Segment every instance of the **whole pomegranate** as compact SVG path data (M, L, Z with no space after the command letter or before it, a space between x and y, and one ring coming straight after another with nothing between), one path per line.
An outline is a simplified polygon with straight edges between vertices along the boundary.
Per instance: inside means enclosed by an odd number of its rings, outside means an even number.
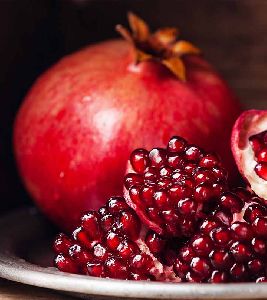
M235 98L226 85L212 68L199 54L199 50L189 43L181 40L176 41L177 31L172 28L165 28L151 34L146 23L131 13L129 17L132 33L120 26L118 30L128 41L112 40L90 46L64 58L39 78L30 90L17 115L14 131L14 145L16 158L21 175L26 187L36 203L49 218L64 229L70 230L76 226L82 211L99 208L110 195L122 193L123 180L127 159L132 149L139 147L150 149L156 145L160 147L166 144L170 137L178 134L184 136L188 141L219 153L223 162L233 175L233 165L230 151L227 146L232 126L240 110Z

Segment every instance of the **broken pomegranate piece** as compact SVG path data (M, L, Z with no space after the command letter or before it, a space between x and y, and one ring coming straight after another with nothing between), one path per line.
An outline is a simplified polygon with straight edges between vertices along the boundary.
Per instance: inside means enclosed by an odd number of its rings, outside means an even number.
M214 153L208 153L196 146L190 144L184 139L175 135L170 140L166 148L155 148L150 151L143 149L137 149L132 152L128 165L127 173L124 182L124 194L126 201L131 208L135 210L141 221L157 233L166 237L189 237L194 233L198 220L204 217L207 212L216 204L216 200L222 191L226 190L227 186L227 173L221 165L220 159Z
M251 281L262 282L266 280L267 272L266 268L267 250L267 208L259 197L241 188L239 188L231 192L227 192L223 193L216 209L201 223L200 228L188 242L180 249L179 254L174 265L174 269L177 275L185 282L208 282L212 283L231 282L242 282Z
M71 238L63 234L58 235L54 243L54 250L56 254L55 265L58 269L65 272L83 274L99 277L104 277L120 279L145 280L165 280L180 281L172 271L172 267L165 266L157 259L163 257L161 254L166 251L166 241L154 232L148 230L143 226L135 213L126 203L122 197L113 197L108 200L106 205L97 211L90 211L84 214L81 219L81 226L74 231Z
M247 181L254 192L260 197L267 199L267 127L267 111L254 110L244 111L237 120L233 128L231 142L233 155L240 172Z

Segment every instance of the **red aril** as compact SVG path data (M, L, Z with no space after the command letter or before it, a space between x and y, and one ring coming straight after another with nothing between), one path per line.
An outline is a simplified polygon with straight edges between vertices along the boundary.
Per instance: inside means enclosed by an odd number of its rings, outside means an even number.
M30 90L17 115L14 131L14 148L20 173L27 189L41 210L54 222L65 229L71 230L77 225L81 212L90 209L98 209L106 198L113 194L121 194L123 178L127 160L132 149L139 147L145 148L162 147L166 144L170 137L176 134L182 135L192 143L197 144L207 149L218 152L232 175L234 168L230 152L227 146L232 126L240 110L235 98L225 83L203 57L195 54L199 52L190 44L180 40L176 43L175 30L162 30L153 35L149 35L148 29L143 22L132 16L131 23L136 32L142 26L141 35L134 45L122 40L113 40L89 46L62 59L39 78ZM192 148L187 157L197 155ZM183 146L178 144L174 146L177 151ZM155 38L161 49L155 48ZM136 59L145 61L135 64ZM171 47L177 52L169 52ZM144 50L144 42L148 48Z

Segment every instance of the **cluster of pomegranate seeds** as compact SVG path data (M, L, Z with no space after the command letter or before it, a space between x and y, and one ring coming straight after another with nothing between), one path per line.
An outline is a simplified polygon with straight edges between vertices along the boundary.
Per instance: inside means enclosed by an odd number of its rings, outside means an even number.
M256 166L255 167L255 171L258 176L265 180L267 180L267 131L264 131L260 133L255 135L254 135L249 138L249 141L254 152L255 157L254 157L257 162Z
M161 265L154 256L159 257L165 246L165 241L156 234L150 231L144 233L140 221L135 213L126 203L123 197L113 197L108 200L106 205L97 211L90 211L83 215L81 219L81 226L74 231L71 239L63 234L58 235L54 243L54 250L57 255L54 261L57 268L62 271L71 273L86 274L98 277L105 277L122 279L143 280L155 280L162 270L160 270Z
M222 193L218 206L210 216L203 220L199 230L179 251L179 255L174 265L174 269L177 275L185 282L209 282L213 283L254 281L258 282L267 281L267 271L266 267L267 255L267 209L260 198L241 188L239 188L234 191Z
M154 148L150 152L144 149L137 149L131 153L128 173L125 177L125 199L121 197L111 197L104 206L97 211L89 211L81 217L81 226L74 231L71 238L63 234L59 235L54 242L55 264L60 271L102 277L135 280L158 280L162 281L215 283L232 282L267 282L267 206L262 198L243 188L237 188L230 191L227 186L227 175L218 157L214 154L205 152L196 146L188 144L186 140L180 137L172 137L166 149ZM259 134L251 136L249 140L257 162L255 170L260 177L267 180L267 130Z
M195 230L197 220L203 217L203 213L210 210L210 206L216 202L215 199L226 189L227 175L226 171L222 168L220 159L214 154L205 152L197 146L188 144L186 140L180 137L176 136L171 138L166 149L159 148L155 148L150 151L143 149L137 149L133 151L130 157L130 162L131 166L128 174L126 175L124 184L126 189L125 197L127 202L136 212L145 224L163 236L186 237L191 236Z

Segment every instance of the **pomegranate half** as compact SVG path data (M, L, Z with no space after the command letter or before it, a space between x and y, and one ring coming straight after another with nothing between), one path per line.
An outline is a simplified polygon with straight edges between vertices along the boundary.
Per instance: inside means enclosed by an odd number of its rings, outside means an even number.
M267 200L267 111L255 110L249 110L244 112L243 112L237 120L233 128L231 142L233 155L240 172L248 183L253 191L259 196Z
M183 55L176 66L185 76L177 77L169 65L163 63L157 58L151 57L143 62L135 65L137 49L131 43L121 40L111 40L87 47L62 59L41 76L34 84L25 99L17 115L14 130L14 147L19 171L27 189L36 203L49 218L64 229L71 230L77 225L82 211L99 208L109 196L122 193L123 180L127 159L132 149L139 147L150 149L156 145L160 147L166 144L171 136L180 135L195 144L220 154L223 162L233 175L234 170L231 153L227 146L233 124L241 110L234 96L225 83L208 63L199 55Z

